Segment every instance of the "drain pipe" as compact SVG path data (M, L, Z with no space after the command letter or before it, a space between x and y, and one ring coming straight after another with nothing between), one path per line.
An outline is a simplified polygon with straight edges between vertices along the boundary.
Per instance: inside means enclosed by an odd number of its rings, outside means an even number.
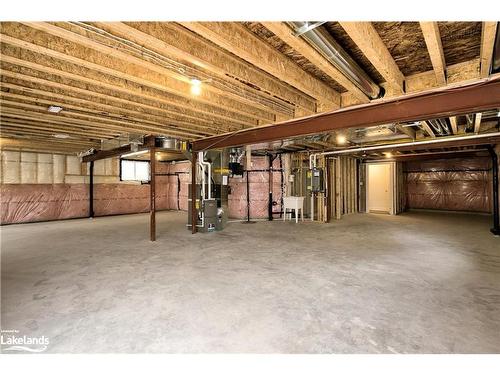
M496 153L492 146L487 147L492 160L493 197L493 226L490 231L495 235L498 236L500 235L500 229L499 208L499 184L498 177L499 179L498 172L498 158Z

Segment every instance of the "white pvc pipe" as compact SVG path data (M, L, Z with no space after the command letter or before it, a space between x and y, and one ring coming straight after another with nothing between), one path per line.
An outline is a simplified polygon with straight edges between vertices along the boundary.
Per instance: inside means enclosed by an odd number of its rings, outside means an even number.
M201 150L198 154L198 163L201 169L201 175L202 179L201 180L201 197L203 201L205 198L205 166L203 163L204 154Z
M203 174L202 194L204 200L205 198L205 178L206 180L205 173L205 166L207 167L208 171L208 198L206 199L211 199L211 163L209 162L205 162L204 159L204 152L200 151L199 154L199 160L201 167L202 165L203 172L202 176Z

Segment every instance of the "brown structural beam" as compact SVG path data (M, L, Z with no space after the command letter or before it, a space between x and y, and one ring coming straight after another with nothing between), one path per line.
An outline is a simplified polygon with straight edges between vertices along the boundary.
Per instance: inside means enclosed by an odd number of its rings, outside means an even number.
M272 141L354 127L373 126L388 123L424 120L500 108L500 75L492 79L480 81L466 85L430 91L417 94L404 96L384 101L348 108L260 127L215 136L193 141L192 148L193 152L216 148L238 146Z
M156 209L155 205L156 197L155 192L156 162L156 156L155 158L156 150L154 146L150 148L150 206L150 240L155 242L156 238Z
M133 152L130 145L127 145L109 150L101 150L97 151L93 154L84 156L82 159L82 162L88 162L110 158L120 156L127 153ZM155 137L153 136L148 136L144 138L144 142L142 146L139 146L138 151L146 150L150 147L154 145L154 141Z

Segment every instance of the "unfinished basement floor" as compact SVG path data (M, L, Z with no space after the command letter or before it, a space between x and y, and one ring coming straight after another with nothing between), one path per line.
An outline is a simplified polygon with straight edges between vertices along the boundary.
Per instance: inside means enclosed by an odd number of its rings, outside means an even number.
M317 353L490 353L500 351L500 239L489 234L489 216L417 212L394 216L361 214L347 216L333 224L264 222L248 225L233 222L224 232L192 235L185 228L185 213L163 212L158 214L158 241L152 244L148 239L148 215L137 215L6 226L1 228L2 262L1 308L3 329L16 329L22 334L48 337L50 342L47 352L172 352Z

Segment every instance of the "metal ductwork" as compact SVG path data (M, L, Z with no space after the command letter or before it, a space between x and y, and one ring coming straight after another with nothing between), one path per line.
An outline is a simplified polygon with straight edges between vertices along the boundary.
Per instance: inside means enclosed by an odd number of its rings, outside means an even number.
M323 27L309 27L309 22L287 22L297 33L326 58L355 85L371 99L381 98L384 94L384 89L376 84L343 49Z

